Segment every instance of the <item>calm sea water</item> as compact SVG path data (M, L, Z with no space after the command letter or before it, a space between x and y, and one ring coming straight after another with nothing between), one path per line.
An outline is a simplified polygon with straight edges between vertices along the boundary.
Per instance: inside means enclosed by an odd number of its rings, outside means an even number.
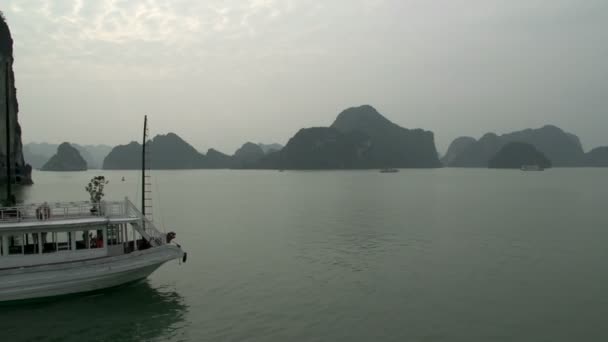
M144 282L104 293L74 296L42 302L0 306L0 341L421 341L608 341L608 169L556 169L543 172L444 169L440 170L404 170L397 174L381 174L377 172L155 171L155 221L178 233L178 240L190 254L187 264L168 263ZM138 177L136 172L91 171L83 173L34 173L36 185L22 191L21 196L28 201L87 200L84 185L94 175L103 174L111 180L106 190L108 199L136 198Z

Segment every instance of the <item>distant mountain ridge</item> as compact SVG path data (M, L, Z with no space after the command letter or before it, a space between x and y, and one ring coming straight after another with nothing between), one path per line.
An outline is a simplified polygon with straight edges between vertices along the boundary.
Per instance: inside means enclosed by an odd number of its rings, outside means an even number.
M266 145L247 142L237 150L232 157L211 148L206 154L202 154L174 133L156 136L148 145L152 156L150 167L156 169L199 169L222 168L257 169L358 169L392 167L416 167L433 168L441 166L437 154L433 133L419 129L412 130L403 128L391 122L370 106L363 106L350 108L340 113L331 127L325 127L301 129L289 142L285 147L277 144ZM127 145L121 145L114 148L105 159L103 165L103 169L137 169L141 167L141 145L135 141Z
M146 145L150 152L151 156L149 167L155 169L196 169L201 168L204 163L204 155L200 154L197 150L177 135L173 133L169 133L165 135L157 135ZM128 144L116 146L105 158L103 164L103 169L137 169L141 168L142 162L142 146L137 142L132 142Z
M57 144L43 143L26 143L23 148L24 159L35 169L40 169L56 152L59 145ZM81 145L73 143L75 144L70 144L79 151L81 155L86 161L89 169L101 169L105 157L112 149L112 147L107 145Z
M87 171L87 165L86 160L82 157L77 149L70 144L65 142L58 146L57 153L50 158L41 168L42 171Z
M233 162L233 167L238 168L244 168L248 166L257 162L266 155L266 154L260 145L248 142L236 151L232 158Z
M599 147L592 150L586 154L585 159L586 166L595 167L608 167L608 146L606 147Z
M442 166L439 162L432 132L419 129L410 130L396 125L382 115L372 106L366 105L347 109L340 113L330 127L317 127L302 129L298 131L281 151L272 153L265 157L252 168L289 169L370 169L390 167L403 168L433 168Z
M463 152L472 145L478 141L471 137L459 137L452 142L449 147L447 152L441 159L442 164L448 166L446 165L451 165L454 160Z
M254 162L265 154L258 145L251 143L246 143L237 152L233 157L213 149L209 149L205 155L201 153L175 133L167 133L169 134L156 136L146 145L150 152L150 163L149 167L153 169L163 169L167 170L176 169L227 169L237 167L243 164ZM121 145L117 146L108 154L103 163L103 169L137 169L141 168L141 162L142 146L137 142L132 142L127 145ZM251 155L251 149L258 151L255 155Z
M161 169L290 169L352 169L392 167L437 167L436 151L432 133L421 130L409 130L392 123L370 106L361 106L348 109L339 114L331 127L317 127L301 129L284 148L281 144L245 143L232 156L210 148L204 155L174 133L156 136L149 145L153 158L151 167ZM575 166L608 167L608 147L599 147L587 153L583 152L580 141L576 135L564 131L554 126L549 125L539 129L528 129L499 136L490 132L478 140L470 137L456 138L441 159L442 165L454 167L487 167L490 160L510 141L527 140L557 166ZM113 148L106 145L84 145L72 144L86 161L90 168L117 169L139 169L141 165L141 145L135 142ZM54 155L59 145L44 143L28 143L23 146L24 159L35 168L40 169Z
M490 160L488 163L488 168L505 169L520 169L526 166L537 166L543 169L551 168L552 164L550 160L532 144L517 142L509 142L502 147Z
M586 166L586 157L581 144L579 138L573 134L565 132L561 129L552 125L547 125L538 129L527 129L506 134L499 136L493 133L486 134L480 139L476 141L472 141L466 138L466 146L455 146L463 143L463 138L456 139L452 144L448 150L458 150L459 153L451 154L447 160L444 156L444 162L446 166L455 167L487 167L488 163L502 147L511 142L520 142L532 145L545 155L553 164L553 166L558 167Z

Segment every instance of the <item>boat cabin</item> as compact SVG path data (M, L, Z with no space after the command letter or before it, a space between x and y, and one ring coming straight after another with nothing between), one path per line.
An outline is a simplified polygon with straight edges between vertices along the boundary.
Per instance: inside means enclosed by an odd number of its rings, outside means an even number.
M70 262L116 256L152 247L150 241L154 244L163 244L161 234L150 226L146 231L146 223L131 202L126 199L122 202L103 202L94 206L89 202L43 204L9 208L1 208L0 213L0 269Z

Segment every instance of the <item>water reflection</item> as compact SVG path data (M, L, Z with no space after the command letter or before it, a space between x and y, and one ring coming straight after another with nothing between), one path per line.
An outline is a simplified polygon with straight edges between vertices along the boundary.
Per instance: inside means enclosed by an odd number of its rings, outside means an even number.
M168 289L153 289L146 281L101 293L72 296L35 303L19 303L0 306L0 324L1 340L20 341L144 341L157 340L165 341L174 339L185 323L184 317L187 311L183 298L175 292Z

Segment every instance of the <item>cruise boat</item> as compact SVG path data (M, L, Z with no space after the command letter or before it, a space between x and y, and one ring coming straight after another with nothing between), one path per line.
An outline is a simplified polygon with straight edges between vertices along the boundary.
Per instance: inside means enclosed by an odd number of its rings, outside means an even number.
M176 259L185 260L186 254L173 240L175 233L163 234L129 200L115 202L103 201L99 203L83 202L28 204L0 209L0 302L39 298L100 290L136 281L145 278L166 262Z
M161 233L146 215L149 178L146 172L147 117L144 121L144 131L142 165L142 189L141 210L128 199L117 201L103 201L99 191L96 198L90 191L92 201L80 202L28 204L16 205L11 190L11 169L5 166L7 185L6 202L0 208L0 302L33 299L93 291L114 287L145 278L166 262L177 259L185 262L187 255L175 241L175 233ZM7 137L6 165L12 165L10 159L10 137ZM11 127L7 99L6 116L6 128ZM104 182L103 177L97 177L91 181Z

